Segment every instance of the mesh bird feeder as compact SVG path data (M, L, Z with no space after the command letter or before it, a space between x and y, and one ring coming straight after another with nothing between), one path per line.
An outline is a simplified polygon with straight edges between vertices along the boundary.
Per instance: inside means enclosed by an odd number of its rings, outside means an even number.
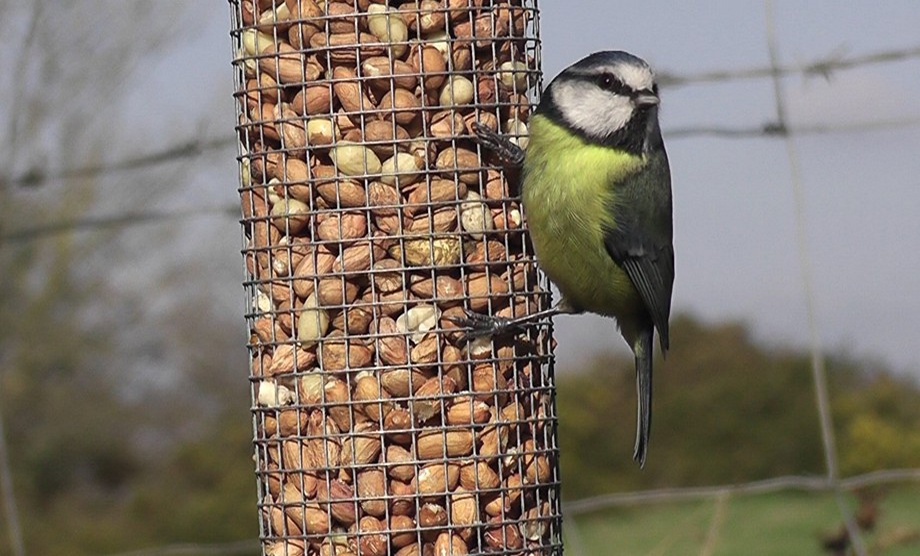
M430 0L397 2L286 0L231 0L240 147L242 226L250 340L253 426L263 554L342 556L509 554L556 554L561 552L559 485L550 324L540 321L503 336L470 339L455 322L468 311L506 317L526 316L549 306L548 283L538 274L522 220L516 181L474 137L474 122L525 142L529 112L541 88L537 9L534 0Z

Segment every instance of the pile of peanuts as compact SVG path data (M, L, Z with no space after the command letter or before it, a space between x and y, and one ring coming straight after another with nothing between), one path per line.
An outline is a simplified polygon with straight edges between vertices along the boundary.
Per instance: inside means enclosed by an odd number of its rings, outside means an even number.
M475 141L474 121L526 147L527 119L539 81L534 7L531 0L429 0L396 2L287 0L230 0L235 12L243 219L247 276L257 473L260 478L263 550L268 555L406 556L492 554L555 554L560 548L557 456L549 328L542 323L496 337L471 338L456 324L468 311L510 318L531 314L548 306L547 284L537 275L523 224L515 182L494 156Z

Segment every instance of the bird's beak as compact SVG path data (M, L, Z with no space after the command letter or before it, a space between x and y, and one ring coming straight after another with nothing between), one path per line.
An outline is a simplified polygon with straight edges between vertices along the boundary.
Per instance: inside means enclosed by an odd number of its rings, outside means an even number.
M659 97L651 93L641 93L634 98L635 105L639 108L648 108L659 105L660 101Z

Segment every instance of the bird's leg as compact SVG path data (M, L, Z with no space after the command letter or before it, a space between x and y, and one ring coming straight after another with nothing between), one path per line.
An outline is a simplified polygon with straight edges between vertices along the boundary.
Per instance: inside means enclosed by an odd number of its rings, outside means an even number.
M464 317L453 318L449 319L460 327L466 329L466 338L487 337L501 335L521 326L565 312L575 312L562 300L549 309L521 317L515 318L496 317L480 314L467 310ZM480 145L494 152L505 167L515 176L522 166L524 161L525 153L523 149L508 138L474 121L472 127Z
M520 168L523 163L525 154L523 149L508 138L474 121L472 126L478 141L481 145L493 151L506 166L512 168Z
M466 337L472 339L482 337L488 337L502 335L516 328L547 318L551 318L559 314L579 312L568 305L563 298L551 308L517 318L494 317L477 313L467 310L465 317L450 317L449 320L466 330Z

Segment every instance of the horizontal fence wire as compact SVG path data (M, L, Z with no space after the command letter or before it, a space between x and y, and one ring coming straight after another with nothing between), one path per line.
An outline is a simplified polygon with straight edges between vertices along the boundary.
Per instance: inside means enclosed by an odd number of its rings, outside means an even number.
M0 226L0 243L20 243L37 240L65 233L116 228L126 228L160 222L200 217L223 216L236 220L240 209L235 205L201 207L194 210L135 211L127 215L123 211L117 214L83 218L51 224L34 226L18 229L4 230ZM679 140L706 136L728 139L747 139L766 138L781 139L787 136L801 136L858 133L907 128L920 126L920 118L905 118L898 120L884 120L843 124L822 124L781 126L775 122L751 127L713 126L698 126L676 127L663 130L667 140ZM69 179L72 174L80 174L86 177L97 176L127 168L133 164L133 158L129 164L100 168L79 169L39 180ZM220 148L227 148L238 143L235 139L222 142ZM162 160L158 152L148 157L139 158Z
M181 148L171 147L106 164L75 168L54 173L48 173L38 168L14 177L0 176L0 187L22 186L26 187L37 186L48 182L101 177L116 172L137 170L162 164L178 159L201 156L214 151L231 148L237 144L237 139L221 138L208 139L190 139L182 143ZM783 75L799 74L829 76L835 72L884 63L914 59L920 57L920 45L902 48L885 50L848 57L838 54L816 59L793 66L781 66L778 71ZM662 88L720 83L739 80L768 78L772 75L769 67L751 67L739 69L710 71L692 74L678 74L665 71L658 73ZM822 134L858 132L920 125L920 120L913 118L890 121L880 121L846 124L834 124L792 125L785 129L786 134ZM778 135L780 131L774 123L769 123L756 127L693 126L665 129L667 136L674 138L682 138L700 135L713 135L741 138Z
M681 86L763 78L771 78L776 75L781 76L796 74L812 75L829 78L834 72L864 66L903 61L920 57L920 44L903 48L886 50L852 56L848 56L840 49L825 57L798 64L778 64L729 70L717 70L684 75L667 72L660 72L658 77L661 86Z
M620 507L656 503L663 503L712 498L724 493L735 495L752 494L764 494L788 490L820 492L830 492L834 490L834 483L825 476L809 476L801 475L777 477L737 484L726 484L698 487L669 488L607 494L564 503L563 511L566 516L576 516ZM841 488L851 491L874 485L920 481L920 468L916 469L901 469L877 471L838 480Z

